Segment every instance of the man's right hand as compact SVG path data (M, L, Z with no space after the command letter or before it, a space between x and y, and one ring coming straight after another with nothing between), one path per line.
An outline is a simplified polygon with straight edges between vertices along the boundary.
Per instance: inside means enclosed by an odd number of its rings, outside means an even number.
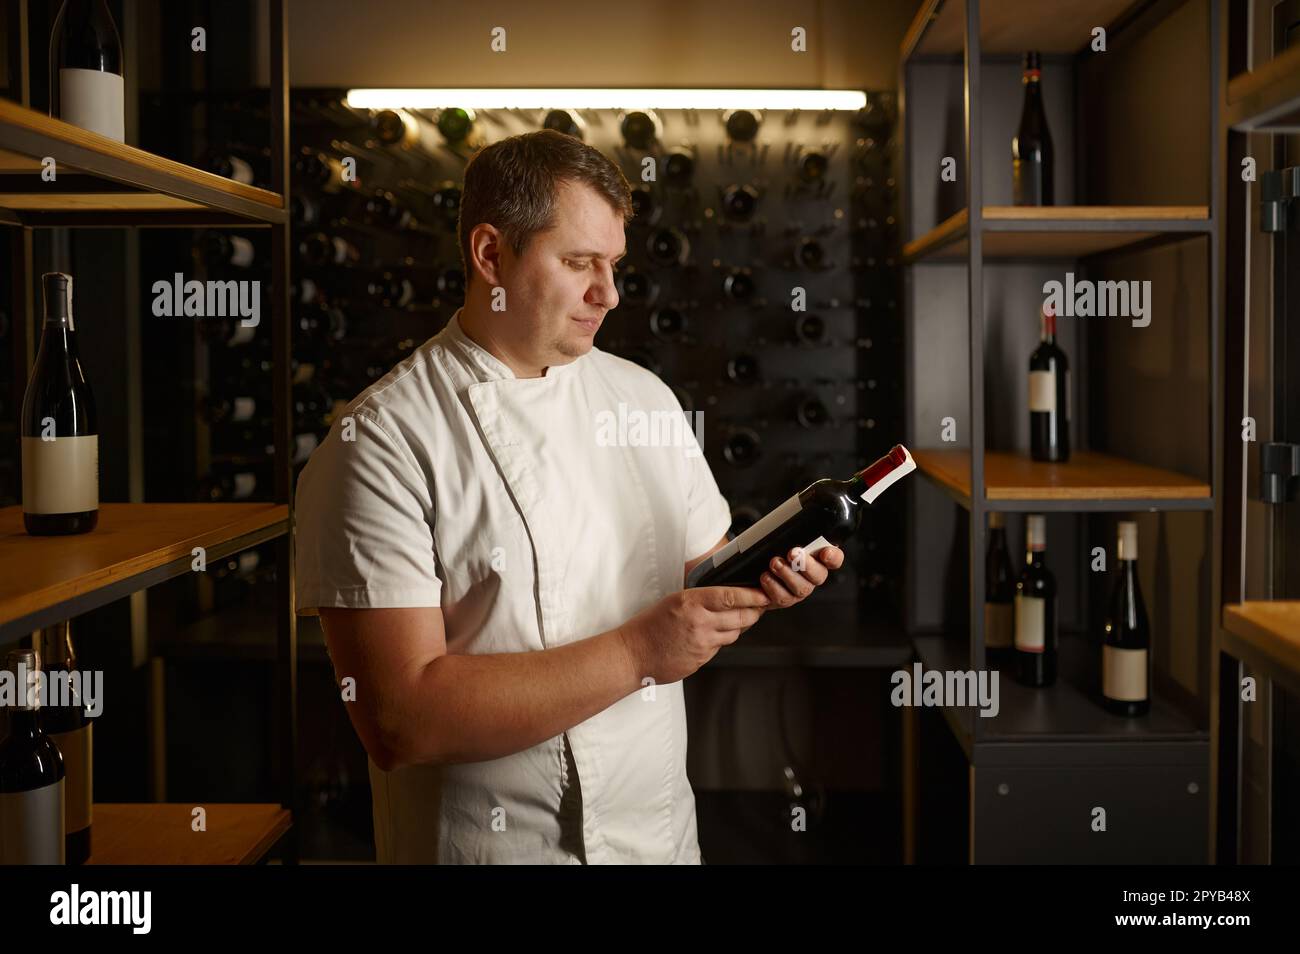
M711 659L721 647L732 643L759 620L771 601L763 591L751 587L715 586L680 590L651 605L618 628L636 667L639 680L650 677L659 685L676 682L692 674Z

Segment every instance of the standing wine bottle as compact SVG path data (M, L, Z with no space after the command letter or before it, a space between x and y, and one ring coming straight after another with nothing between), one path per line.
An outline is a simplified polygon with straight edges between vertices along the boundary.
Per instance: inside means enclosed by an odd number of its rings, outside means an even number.
M1029 390L1031 455L1034 460L1056 462L1068 462L1070 450L1070 402L1068 362L1064 353L1056 344L1056 318L1049 306L1043 306L1041 342L1031 355L1029 365Z
M69 624L66 620L53 626L41 629L38 638L39 656L47 685L51 686L66 679L72 698L52 701L41 711L42 727L59 749L65 765L65 856L68 864L85 864L91 853L93 794L93 724L83 699L71 690L80 686L80 677L74 683L69 676L79 669Z
M1054 204L1053 174L1053 148L1042 99L1040 55L1036 52L1029 52L1024 55L1023 83L1025 91L1020 125L1012 143L1013 171L1013 205L1050 206Z
M98 516L98 439L94 400L79 363L72 311L72 277L54 271L43 275L44 317L41 340L24 398L21 431L24 526L30 535L82 534L95 528Z
M1018 679L1027 686L1042 687L1051 685L1056 679L1058 643L1056 600L1056 584L1053 574L1045 567L1045 519L1043 515L1034 514L1027 517L1027 550L1026 563L1017 581L1014 607L1015 629L1014 636Z
M687 581L687 587L726 585L760 587L760 576L767 570L773 557L788 559L791 550L798 546L811 557L827 545L840 545L858 529L867 506L873 503L883 491L916 468L908 450L900 444L895 446L890 452L845 481L829 479L818 480L774 509L693 569Z
M1137 574L1137 523L1123 520L1118 529L1118 575L1104 626L1103 643L1103 683L1102 692L1105 708L1116 715L1136 716L1148 713L1150 708L1150 629Z
M50 115L120 142L124 142L124 88L122 47L118 32L105 0L65 0L54 21L50 44Z
M990 535L986 555L986 595L984 609L986 658L989 668L1000 668L1008 663L1013 650L1014 610L1016 583L1007 546L1003 513L990 511L989 518Z
M9 712L10 732L0 744L0 866L20 864L64 864L66 856L64 831L65 771L63 759L58 747L42 730L40 719L40 701L37 689L38 655L33 649L24 649L8 653L5 667L14 674L19 694L18 704Z

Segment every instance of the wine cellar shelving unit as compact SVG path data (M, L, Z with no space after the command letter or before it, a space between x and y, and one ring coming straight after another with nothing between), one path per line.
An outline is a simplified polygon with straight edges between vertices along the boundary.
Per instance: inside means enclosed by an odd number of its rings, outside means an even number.
M0 641L12 641L34 629L87 611L192 571L193 547L203 547L210 562L273 541L276 561L275 618L276 753L281 803L206 804L206 835L195 838L191 829L193 805L185 803L95 804L92 864L257 863L278 846L283 861L296 863L297 638L292 606L290 423L289 225L288 26L286 0L269 1L271 190L248 186L78 128L31 108L28 44L29 5L23 0L11 12L18 37L16 61L21 77L21 102L0 101L0 221L14 230L10 279L13 363L11 407L20 407L35 345L31 230L42 228L269 228L272 253L271 333L274 352L271 388L274 429L274 490L271 501L255 503L101 503L99 527L89 534L64 537L29 537L23 532L20 506L0 509ZM41 181L42 159L53 158L59 175L55 182ZM94 300L74 295L74 309Z
M971 863L1203 863L1212 860L1212 657L1209 631L1168 632L1154 642L1151 714L1131 720L1109 715L1101 706L1097 672L1098 584L1081 555L1098 543L1114 558L1113 515L1144 514L1142 552L1162 573L1151 608L1153 622L1178 599L1191 604L1217 588L1217 539L1222 429L1220 425L1219 158L1213 147L1218 111L1218 0L1187 3L926 0L902 43L899 72L903 214L912 440L923 481L914 489L914 512L953 510L953 599L961 612L940 624L922 618L925 600L913 596L908 627L924 670L987 670L984 626L986 519L989 512L1048 514L1048 565L1078 594L1093 589L1092 612L1079 595L1061 618L1060 677L1048 689L1025 688L1003 671L999 713L986 719L973 707L943 707L941 719L911 707L904 712L904 836L907 861L935 861L933 829L952 841L968 825L966 859ZM1008 382L1023 377L1044 274L1132 265L1128 255L1165 254L1171 246L1194 262L1179 284L1208 299L1204 336L1181 328L1168 337L1098 330L1081 318L1068 345L1075 390L1071 457L1062 465L1032 462L1024 432L1009 438L1003 420L1029 416ZM1090 56L1127 64L1173 18L1207 47L1209 82L1185 93L1187 108L1211 119L1204 178L1194 184L1202 196L1136 195L1134 189L1097 187L1105 150L1081 130L1113 104L1083 79ZM1127 396L1102 394L1119 348L1156 350L1193 336L1200 389L1172 405L1195 438L1190 451L1161 446L1143 457L1141 435L1109 439L1102 402ZM1045 105L1058 157L1056 207L1006 206L998 174L1010 181L1010 141L1020 109L1019 55L1031 49L1044 55L1044 88L1067 91ZM967 818L936 822L926 806L944 784L967 785ZM1170 565L1166 530L1180 520L1206 555L1199 566ZM912 575L932 573L935 543L922 524L913 534ZM1196 659L1195 691L1170 676L1170 645ZM944 206L939 157L956 158L957 179ZM940 414L959 422L958 440L943 444ZM1108 811L1108 833L1096 833L1089 823L1097 805ZM946 138L933 129L946 121L933 96L947 81ZM1105 28L1109 53L1093 53L1090 44L1095 27ZM945 757L955 766L941 783L927 769ZM953 343L929 368L936 333ZM1182 321L1180 311L1164 310L1155 321ZM1009 528L1013 560L1024 551ZM1000 372L988 370L998 354L1006 356ZM1137 413L1133 429L1154 427ZM933 287L946 283L948 297L936 298Z

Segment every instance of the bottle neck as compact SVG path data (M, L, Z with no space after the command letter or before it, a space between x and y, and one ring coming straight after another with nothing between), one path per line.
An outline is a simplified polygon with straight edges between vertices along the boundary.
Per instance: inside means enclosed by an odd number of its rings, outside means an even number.
M1006 549L1006 544L1005 527L995 527L990 529L990 549Z
M1050 344L1055 344L1056 334L1056 318L1054 314L1043 314L1041 317L1041 341Z
M14 708L9 710L9 728L11 736L23 738L33 738L40 733L39 718L39 710L35 708Z
M1044 566L1045 556L1045 547L1033 547L1026 550L1026 565L1038 568Z

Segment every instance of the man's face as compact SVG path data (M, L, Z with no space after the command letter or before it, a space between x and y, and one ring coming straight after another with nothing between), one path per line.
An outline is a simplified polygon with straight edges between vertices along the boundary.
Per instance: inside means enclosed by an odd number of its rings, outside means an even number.
M501 285L506 289L508 322L501 322L501 338L510 335L509 347L522 361L539 368L566 364L591 350L594 336L608 312L619 304L612 266L626 253L623 221L606 200L586 184L564 181L557 185L554 206L553 227L535 234L520 257L507 244L501 251Z

